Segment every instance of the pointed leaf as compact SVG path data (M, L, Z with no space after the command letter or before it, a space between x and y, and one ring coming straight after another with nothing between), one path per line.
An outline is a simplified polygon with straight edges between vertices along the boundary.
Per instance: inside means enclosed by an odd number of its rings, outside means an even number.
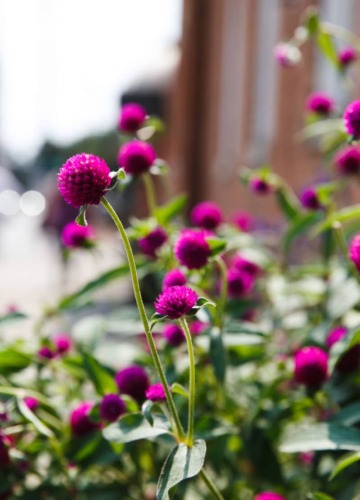
M110 374L108 370L104 367L93 357L87 353L82 353L83 361L83 365L90 379L93 384L96 391L100 396L110 393L117 393L117 387L113 377Z
M117 423L112 424L103 430L103 437L109 441L117 443L129 443L137 440L153 438L160 435L169 433L168 429L164 427L159 427L151 426L142 413L135 413L130 415L126 415L120 419Z
M354 463L360 460L360 450L359 452L353 453L345 456L347 457L342 457L337 463L331 475L330 480L331 480L341 472L348 467Z
M299 217L302 212L301 206L298 200L291 190L281 185L276 191L276 196L278 204L284 216L289 220L293 220Z
M214 257L223 253L225 249L227 244L225 243L227 242L222 239L218 238L206 238L206 240L210 247L211 252L211 256Z
M27 420L32 423L37 430L42 434L48 436L46 437L51 437L53 436L53 432L44 424L43 424L35 414L35 413L31 411L22 399L18 399L18 406L19 410L21 413L26 419Z
M80 207L78 216L77 216L75 220L78 225L81 226L87 226L86 213L86 211L88 207L89 206L85 205L81 207Z
M155 210L155 214L154 214L156 218L160 224L166 224L172 220L176 216L180 214L184 211L187 201L187 195L183 193L173 199L167 204L159 207Z
M180 384L175 382L176 383L173 383L171 387L172 393L178 394L183 396L186 398L190 397L189 396L189 394L187 390Z

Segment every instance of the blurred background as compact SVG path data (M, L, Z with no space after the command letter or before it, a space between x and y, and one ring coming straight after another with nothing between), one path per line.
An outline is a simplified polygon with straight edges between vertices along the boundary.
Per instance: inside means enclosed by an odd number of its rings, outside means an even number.
M358 86L348 87L309 42L303 46L301 64L288 69L277 66L273 46L292 37L306 6L317 5L323 19L357 32L360 25L360 3L356 0L75 0L0 0L0 315L13 306L30 311L66 291L73 290L92 277L118 263L118 242L98 211L91 212L102 242L96 253L72 255L68 266L63 266L58 240L61 227L75 215L57 196L56 174L62 163L73 154L84 151L104 157L110 166L115 166L119 140L116 125L121 102L137 101L165 120L166 130L158 145L159 155L169 163L175 191L189 190L189 206L204 199L211 199L221 204L228 215L237 210L249 211L266 225L277 226L278 214L271 200L255 197L238 182L238 169L243 165L254 168L268 163L298 191L319 177L319 158L315 144L300 142L297 135L304 123L304 100L313 91L324 91L333 97L340 111L349 100L359 97ZM133 193L128 205L137 214L140 197ZM357 63L351 70L356 78Z

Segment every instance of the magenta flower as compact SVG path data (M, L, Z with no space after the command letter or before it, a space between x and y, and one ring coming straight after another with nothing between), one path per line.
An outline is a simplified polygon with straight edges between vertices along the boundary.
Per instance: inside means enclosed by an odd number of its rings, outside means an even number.
M356 344L351 348L343 354L336 364L336 369L341 373L350 373L355 371L359 368L360 360L360 344ZM330 348L342 339L347 336L349 330L345 327L336 327L328 333L326 340L326 344L328 348Z
M167 343L172 346L176 347L182 344L186 339L185 335L182 329L179 325L175 324L169 324L164 327L163 331L163 335Z
M30 397L25 397L24 400L25 405L33 412L38 408L39 404L39 403L38 399L28 396Z
M349 104L345 110L343 117L345 128L348 134L355 139L360 139L360 99Z
M55 356L56 358L56 353L51 349L47 346L42 346L38 351L38 353L37 353L40 358L47 359L49 360L54 358Z
M360 146L352 146L350 145L340 150L335 156L334 161L336 167L340 175L354 175L359 174L360 170Z
M162 227L158 227L153 230L149 232L146 236L138 240L138 245L141 251L146 255L150 257L156 257L157 252L161 247L167 240L167 233Z
M321 92L315 92L308 96L305 105L307 110L311 112L316 113L320 115L327 116L334 110L334 102L332 98L326 94Z
M208 324L198 320L194 320L196 321L192 321L189 326L190 332L193 336L197 336L199 335L208 328L209 325Z
M66 334L60 333L61 334L54 335L51 340L58 354L63 355L61 354L65 354L71 349L72 345L72 341L70 337Z
M345 48L339 52L338 57L339 62L342 67L346 67L356 60L358 57L357 51L352 47L347 47Z
M360 271L360 234L356 234L353 238L350 243L349 250L349 257L353 262L357 269L359 273Z
M117 420L121 415L125 413L126 407L124 401L116 394L108 394L103 397L100 403L99 409L100 413L102 419L109 422L113 422Z
M221 209L216 203L208 201L204 201L204 202L197 204L193 209L191 213L191 220L193 225L206 229L212 230L217 228L221 224L223 220L223 214Z
M298 48L290 44L285 43L281 43L276 45L274 49L274 53L275 59L281 67L288 68L297 65L301 59L301 53Z
M146 111L144 107L137 103L127 103L122 106L118 122L118 129L123 132L132 134L136 132L144 123L147 115Z
M6 442L6 438L0 434L0 470L5 467L9 465L11 460L10 457L7 444Z
M251 276L256 277L260 275L262 271L260 267L258 265L251 261L245 258L240 255L235 255L237 256L234 256L231 262L231 267L233 267L237 269L242 272L246 272L251 275Z
M186 266L189 269L200 269L206 265L211 254L211 249L205 237L204 233L191 230L185 230L179 237L174 246L174 252L176 257L182 265Z
M157 154L155 150L149 143L137 140L134 140L123 145L120 150L117 159L119 167L123 167L126 173L136 176L148 171L155 161L157 157Z
M146 392L146 398L154 402L161 402L166 400L166 397L164 388L162 384L161 383L157 383L152 385L151 385Z
M323 207L319 200L316 190L312 187L311 187L304 189L300 196L300 200L303 207L309 210L317 210Z
M184 286L175 286L169 288L159 295L154 304L157 313L168 317L171 319L177 319L189 313L196 304L198 297L195 291L188 287Z
M253 227L254 222L252 216L249 214L245 212L240 212L240 211L233 214L232 219L233 223L242 231L245 232L249 232Z
M270 184L266 180L259 177L252 177L249 182L250 187L254 193L261 194L266 194L270 192L271 188Z
M95 232L92 226L89 225L85 226L80 226L75 222L71 222L65 225L61 233L61 240L64 246L68 248L76 248L87 247L92 246L95 238Z
M86 205L98 205L106 192L111 182L110 174L110 170L105 161L97 156L90 154L82 153L71 157L66 162L61 168L58 174L58 186L60 193L66 202L76 208Z
M233 298L240 298L248 295L251 291L254 285L254 277L247 272L239 270L235 268L230 268L227 273L228 291L229 296Z
M294 355L295 369L295 380L300 384L302 384L308 387L317 388L321 386L328 378L328 357L327 353L318 347L309 346L301 349Z
M148 375L144 368L138 365L132 365L121 370L116 374L115 379L117 385L120 393L126 394L132 397L138 402L142 402L145 398L145 394L150 384Z
M181 286L186 284L186 278L183 272L179 269L173 269L166 273L163 279L162 285L162 289L165 290L170 287L175 286Z
M70 426L74 435L79 436L83 436L99 428L99 424L91 420L90 415L89 415L93 407L93 403L88 401L84 401L71 412L70 417Z
M328 333L326 340L326 344L328 348L331 348L335 343L339 342L342 338L346 336L349 330L345 327L336 327Z
M274 492L269 491L265 491L256 495L254 498L254 500L286 500L284 496L281 495Z

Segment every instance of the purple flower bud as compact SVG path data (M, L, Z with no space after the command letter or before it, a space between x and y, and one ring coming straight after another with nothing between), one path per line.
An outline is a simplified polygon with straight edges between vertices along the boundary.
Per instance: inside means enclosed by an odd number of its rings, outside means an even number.
M164 388L162 384L161 383L158 383L151 385L146 392L146 398L154 402L161 402L166 400L166 397Z
M169 288L159 295L154 304L157 313L168 316L171 319L177 319L189 313L196 304L198 297L195 291L188 287L184 286L175 286Z
M182 329L179 325L175 324L169 324L164 327L163 331L163 335L167 343L172 346L176 347L182 344L186 339L185 335Z
M223 215L222 211L219 206L215 203L209 201L205 201L196 205L193 209L191 213L191 220L193 225L206 229L212 230L217 228L221 224L223 220Z
M58 354L64 354L68 352L71 349L72 345L72 341L70 337L68 335L64 334L58 334L54 336L53 336L51 340L55 347Z
M341 66L345 67L349 65L357 59L358 57L357 51L353 48L351 47L347 47L345 48L339 52L338 57L339 62Z
M317 210L321 208L322 208L322 206L319 200L318 195L315 189L311 187L310 187L308 188L307 188L301 193L300 198L301 203L303 207L309 210Z
M300 349L294 356L295 366L295 379L299 384L303 384L308 387L317 388L321 386L328 378L328 356L326 352L319 348L311 346Z
M336 364L336 369L341 373L350 373L355 371L359 368L360 360L360 344L357 344L343 354ZM336 327L328 333L326 340L326 344L329 349L338 342L348 334L348 329L345 327Z
M39 404L39 400L33 397L25 397L24 400L25 405L33 412L38 408Z
M58 177L58 186L60 193L66 202L76 208L86 205L98 205L106 192L111 182L110 174L110 170L105 161L97 156L90 154L82 153L71 157L66 162L61 168Z
M261 194L266 194L270 192L271 188L270 184L266 180L259 177L252 177L249 182L250 187L254 193Z
M276 45L274 49L274 54L275 58L279 65L285 68L289 68L296 65L300 62L301 58L301 53L298 48L293 45L285 43L281 43Z
M75 248L88 247L92 245L95 238L95 232L91 225L84 226L80 226L75 222L70 222L64 226L61 235L61 240L64 246L68 248Z
M245 212L236 212L232 217L233 222L241 231L245 232L249 232L253 227L253 219L251 215Z
M256 495L254 498L254 500L287 500L283 496L274 492L269 491L265 491Z
M88 401L84 401L70 413L70 426L74 435L79 436L83 436L99 428L99 424L91 420L89 415L93 407L93 403Z
M174 246L174 252L176 257L180 263L190 269L200 269L206 265L211 254L211 249L205 237L204 233L191 230L185 230L180 236Z
M356 234L353 238L350 243L349 252L349 258L352 260L358 271L360 274L360 234Z
M121 110L118 122L118 129L123 132L132 134L136 132L144 123L146 118L146 111L144 107L137 103L126 103L121 109Z
M101 418L109 422L113 422L117 420L121 415L125 413L126 407L124 401L116 394L107 394L102 399L99 406Z
M186 278L183 272L179 269L174 269L169 271L169 272L165 274L162 285L162 289L165 290L170 287L175 286L181 286L186 284Z
M123 145L120 150L117 159L119 167L124 168L125 172L134 176L139 175L149 170L154 163L157 157L157 154L155 150L149 143L137 140L134 140Z
M360 99L349 104L345 110L343 117L345 128L348 134L355 139L360 139Z
M332 98L326 94L321 92L315 92L308 96L305 104L308 111L321 115L326 116L333 112L334 108L334 102Z
M116 374L115 379L117 385L120 393L126 394L134 398L136 401L141 402L145 399L145 393L149 386L149 378L147 372L141 366L137 365L132 365L128 367L121 370Z
M51 347L46 346L42 346L38 351L38 355L40 358L47 359L49 360L54 358L55 356L56 358L56 353L49 348Z
M150 257L156 257L157 250L167 241L167 234L162 227L157 227L146 235L146 236L138 240L138 245L141 251L146 255Z
M230 297L235 298L240 298L245 296L250 293L254 285L254 277L248 273L234 268L230 268L227 275L228 287L228 293Z
M245 258L240 255L235 255L237 256L234 256L231 262L231 267L233 267L237 269L242 272L246 272L251 275L251 276L256 277L260 275L262 271L260 267L258 265L251 261Z
M359 174L360 170L360 146L347 146L339 151L334 158L334 162L337 169L340 175L355 175Z

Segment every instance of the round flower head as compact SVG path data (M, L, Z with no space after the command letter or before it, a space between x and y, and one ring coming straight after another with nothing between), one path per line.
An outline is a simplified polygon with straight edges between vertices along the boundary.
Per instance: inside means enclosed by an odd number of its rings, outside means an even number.
M64 354L68 352L71 349L72 345L72 341L68 335L64 334L58 334L54 336L51 338L52 342L55 347L58 354Z
M179 325L175 324L169 324L164 327L163 331L163 335L167 343L172 346L176 347L182 344L186 339L185 335L182 329Z
M296 65L300 62L301 58L301 53L298 48L290 44L285 43L281 43L276 45L274 49L274 54L275 58L279 65L285 68L288 68Z
M193 320L189 326L190 332L193 336L197 336L199 335L208 328L208 324L198 320L195 320L194 322Z
M105 161L97 156L90 154L83 153L70 157L61 168L58 177L58 186L60 193L66 202L76 208L86 205L98 205L106 192L111 182L110 170Z
M316 92L310 95L309 95L307 99L305 104L308 111L321 115L326 116L330 114L334 109L334 103L331 97L324 93L320 92Z
M249 184L251 188L254 193L262 194L266 194L270 192L271 188L270 184L264 179L263 179L259 177L252 177L250 180Z
M244 232L248 232L252 229L253 225L253 220L251 216L251 215L245 212L236 212L232 217L233 222L240 230Z
M61 233L61 240L64 246L68 248L75 248L88 247L93 245L93 241L95 238L95 232L91 225L84 226L80 226L75 222L71 222L65 225Z
M193 209L191 213L191 220L193 225L206 229L210 230L215 229L220 225L223 220L223 214L221 208L215 203L206 201L196 205Z
M156 257L157 250L167 241L167 234L162 227L157 227L146 235L146 236L138 240L138 245L141 251L146 255L150 257Z
M99 426L96 422L92 421L89 415L93 407L93 403L87 401L83 402L71 412L70 417L70 426L74 435L79 436L83 436L99 428Z
M47 359L49 360L54 358L55 356L56 358L56 353L51 349L47 346L42 346L38 351L38 356L43 359Z
M311 346L300 349L294 356L295 366L295 379L299 384L303 384L308 387L317 388L323 384L327 380L328 374L328 356L326 352L319 348Z
M339 151L334 158L334 162L339 174L344 175L354 175L359 174L360 170L360 146L347 146Z
M198 297L195 291L185 286L175 286L169 288L159 295L154 304L157 313L168 316L171 319L177 319L189 313L196 303Z
M360 344L355 344L352 348L345 352L341 358L337 361L336 366L337 371L343 373L349 373L353 372L359 368L360 360ZM329 332L326 340L326 344L329 349L338 342L348 334L348 329L344 327L337 327Z
M349 65L356 60L358 56L357 52L354 48L350 47L346 47L346 48L340 51L338 55L338 59L341 66L345 67Z
M126 103L121 109L121 110L118 122L118 129L123 132L132 134L136 132L144 123L146 118L146 111L144 107L139 104L135 103Z
M103 397L100 403L99 407L101 418L109 422L113 422L117 420L121 415L125 413L126 407L124 401L116 394L108 394Z
M206 265L211 254L211 249L205 237L204 233L190 230L185 230L179 237L174 246L174 252L178 261L189 269L200 269Z
M349 252L349 257L353 262L357 269L359 273L360 271L360 234L356 234L353 238L350 243Z
M152 385L151 385L146 392L146 398L154 402L161 402L166 400L166 397L164 388L162 384L161 383L157 383Z
M240 255L235 255L231 262L231 267L233 267L239 270L239 271L246 272L252 276L255 277L259 276L260 273L261 275L261 270L259 266L253 262L248 260Z
M166 273L163 279L162 287L163 291L170 287L175 286L181 286L186 284L186 278L183 272L179 269L173 269Z
M134 140L123 145L120 149L117 160L119 167L123 167L126 173L136 176L148 171L155 161L157 157L156 151L149 143L137 140Z
M307 188L301 193L300 198L301 203L303 207L309 210L317 210L321 208L322 208L322 206L319 200L318 195L315 189L311 187Z
M33 412L38 408L39 404L39 400L33 397L25 397L24 400L25 405Z
M254 498L254 500L286 500L284 496L281 495L274 492L269 491L265 491L256 495Z
M348 134L355 139L360 139L360 99L349 104L345 110L343 117L345 128Z
M117 385L120 393L126 394L134 398L136 401L141 402L145 399L145 393L149 386L149 378L147 372L141 366L137 365L132 365L128 367L121 370L116 374L115 379Z
M254 283L254 277L248 273L231 267L228 271L227 275L228 293L230 297L235 298L240 298L245 296L250 293L253 287Z

